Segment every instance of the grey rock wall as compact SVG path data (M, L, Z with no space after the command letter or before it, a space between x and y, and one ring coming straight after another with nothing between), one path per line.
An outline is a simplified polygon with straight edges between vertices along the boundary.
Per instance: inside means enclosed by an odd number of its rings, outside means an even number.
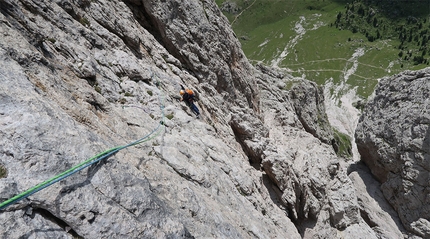
M305 129L305 130L321 140L323 142L327 144L335 144L333 134L333 130L328 120L325 109L324 102L324 97L323 90L321 86L317 86L316 83L305 81L303 81L292 86L290 93L292 102L294 103L294 107L299 118L301 123Z
M429 128L430 118L430 68L419 71L408 71L398 75L381 79L373 99L367 105L364 113L361 117L356 132L356 142L363 161L370 167L371 171L382 184L381 188L385 197L396 210L404 226L413 233L425 238L430 238L430 201L429 193L430 187L429 183L430 169L430 132Z
M326 127L320 127L314 123L327 121L320 104L321 96L311 82L303 82L304 88L294 91L297 98L292 97L292 92L279 86L290 80L290 76L268 68L255 69L246 59L230 26L213 1L63 0L46 1L34 0L0 0L0 162L7 170L7 176L0 179L0 200L5 200L109 148L129 143L150 133L164 120L161 133L140 145L123 150L104 160L7 208L0 212L0 238L291 238L370 238L380 238L384 235L399 235L392 223L374 228L375 220L362 217L363 211L371 211L362 204L366 195L363 185L348 177L347 163L336 155L328 139L331 134ZM180 85L190 87L199 94L198 106L202 113L201 119L196 119L187 107L177 99ZM313 93L306 96L307 108L293 102L303 98L309 87ZM371 208L382 218L387 217L386 210L376 207ZM316 132L309 132L305 122L314 124Z
M264 76L259 82L262 95L263 122L270 132L267 137L268 145L262 155L262 167L264 171L273 181L279 190L280 203L284 206L296 224L303 238L353 238L358 234L365 238L377 238L377 235L361 217L357 200L356 190L347 174L345 165L342 159L337 157L331 145L322 142L304 129L300 119L296 112L294 101L290 99L290 92L281 87L277 87L277 79Z
M173 12L177 10L157 1L24 1L1 1L1 51L0 162L8 171L8 177L1 179L0 197L3 201L109 148L127 143L148 134L160 123L162 107L166 115L164 132L147 143L123 151L11 206L0 213L2 238L36 237L73 238L296 238L300 237L294 225L286 215L270 198L270 194L259 173L253 169L236 141L229 125L229 105L244 102L244 107L258 109L258 94L247 94L257 86L244 80L248 73L240 69L252 69L245 59L233 60L237 54L243 56L237 41L226 41L232 32L223 16L212 2L206 4L209 15L205 15L200 1L186 3L169 1L174 5L191 6L186 11L199 19L186 18L186 29L201 26L208 28L205 37L215 37L225 40L218 48L209 44L219 44L217 39L193 43L197 38L181 30L180 15L169 16L175 20L168 39L178 42L183 34L187 47L170 44L157 22L165 21L162 16L149 14ZM177 98L180 84L192 87L203 96L198 105L202 110L205 120L196 120ZM207 58L208 62L193 61L193 53ZM204 19L213 15L219 21L217 26ZM222 59L202 49L217 50ZM185 56L176 55L181 50ZM230 71L230 67L239 69Z
M228 21L213 1L209 0L199 1L178 1L161 2L157 1L143 1L146 11L159 33L164 44L169 52L183 63L196 77L202 86L214 93L220 94L225 99L230 102L246 99L247 106L257 111L259 107L258 93L255 82L255 78L252 73L254 70L247 60L235 35L229 25Z

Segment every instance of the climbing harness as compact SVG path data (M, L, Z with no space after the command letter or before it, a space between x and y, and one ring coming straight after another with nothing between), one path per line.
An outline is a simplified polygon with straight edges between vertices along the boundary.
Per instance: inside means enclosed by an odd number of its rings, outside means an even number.
M0 211L11 205L21 200L26 198L39 191L78 172L96 163L113 155L121 150L129 147L134 146L152 139L159 135L164 125L165 116L164 113L164 103L161 96L161 90L159 87L159 81L157 81L156 85L159 91L158 95L160 106L162 118L157 127L151 132L145 136L128 144L121 146L114 147L96 155L77 165L47 180L17 195L1 203L0 204Z

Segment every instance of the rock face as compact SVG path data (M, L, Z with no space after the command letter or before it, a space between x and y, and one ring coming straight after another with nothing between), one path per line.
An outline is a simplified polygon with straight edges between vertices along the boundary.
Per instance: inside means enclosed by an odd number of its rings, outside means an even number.
M279 191L280 203L284 206L299 229L303 238L352 238L354 234L361 235L365 238L377 238L377 236L361 217L354 187L346 173L346 169L341 161L336 155L331 145L323 143L305 130L294 106L293 100L290 99L291 93L276 86L276 79L263 76L259 82L261 93L264 122L269 131L266 141L268 146L263 152L261 165L264 171L275 184Z
M324 96L323 91L321 86L317 86L316 83L311 82L307 81L303 81L294 85L290 92L290 97L294 105L294 107L299 118L301 123L306 131L310 133L319 139L323 142L327 144L334 144L334 140L333 131L328 120L325 109L324 102Z
M223 98L230 101L247 99L247 105L257 111L259 102L255 81L252 73L253 69L241 49L240 45L235 36L218 7L210 0L202 1L189 1L185 2L177 1L168 1L162 4L156 1L142 1L146 12L153 23L155 29L157 29L166 48L170 53L178 59L186 66L191 68L190 70L197 78L201 86L206 88L206 91L214 93L221 94Z
M356 137L357 145L363 160L382 184L381 188L386 198L397 211L404 226L415 234L425 238L430 238L430 136L430 67L424 70L413 72L406 72L397 76L384 78L380 81L373 100L369 102L356 130Z
M1 179L0 196L3 201L111 147L128 143L146 135L160 124L162 108L166 116L163 134L145 144L121 151L108 159L47 188L0 212L1 238L39 237L74 238L300 238L298 231L285 212L272 201L270 183L263 179L262 173L253 168L236 140L229 123L231 106L236 105L237 112L254 114L260 109L252 67L246 60L228 23L213 2L191 1L65 1L25 1L1 1L0 73L1 77L0 103L0 162L8 171L7 177ZM196 120L176 98L180 84L192 87L201 94L201 101L197 103L202 111L204 120Z
M387 226L380 224L376 230L369 211L374 209L379 218L391 218L386 209L363 205L366 194L358 196L354 184L363 187L358 178L348 176L346 161L336 156L331 143L331 132L314 122L328 122L321 106L321 94L312 83L303 81L301 86L292 91L280 86L289 83L291 76L266 68L255 69L246 59L230 26L213 1L97 0L0 0L0 163L7 171L7 176L0 179L0 200L5 200L107 149L132 142L161 127L161 133L134 147L128 148L13 205L0 212L0 238L358 238L381 238L385 235L399 235L392 223ZM191 112L177 97L181 85L192 88L201 95L197 105L202 111L202 119L195 119ZM304 98L311 103L305 106L298 103Z

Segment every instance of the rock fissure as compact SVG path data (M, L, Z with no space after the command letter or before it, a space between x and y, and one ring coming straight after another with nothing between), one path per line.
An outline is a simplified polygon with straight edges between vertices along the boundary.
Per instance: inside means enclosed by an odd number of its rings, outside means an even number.
M68 234L75 238L79 239L82 238L67 222L60 218L56 216L48 210L43 208L38 207L34 207L30 206L26 208L26 213L30 218L34 218L36 214L37 214L46 219L52 222L57 225L61 228ZM28 232L30 233L26 236L30 236L33 232ZM27 238L25 236L21 238Z

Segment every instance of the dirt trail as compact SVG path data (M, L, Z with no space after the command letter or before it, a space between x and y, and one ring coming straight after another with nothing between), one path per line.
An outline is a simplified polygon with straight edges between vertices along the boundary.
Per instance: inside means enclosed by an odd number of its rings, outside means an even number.
M333 61L343 61L352 62L351 59L343 58L328 58L330 59L326 59L310 61L299 63L285 65L285 67L295 66L306 65L314 63L326 62ZM389 64L388 68L379 67L372 65L360 62L357 63L360 65L361 65L377 69L384 70L388 72L389 72L388 69L393 66Z
M243 10L237 15L236 16L232 22L231 21L231 25L232 27L240 15L242 15L242 13L249 9L249 8L253 6L253 5L256 1L257 0L253 0L255 1L251 3L248 7Z

